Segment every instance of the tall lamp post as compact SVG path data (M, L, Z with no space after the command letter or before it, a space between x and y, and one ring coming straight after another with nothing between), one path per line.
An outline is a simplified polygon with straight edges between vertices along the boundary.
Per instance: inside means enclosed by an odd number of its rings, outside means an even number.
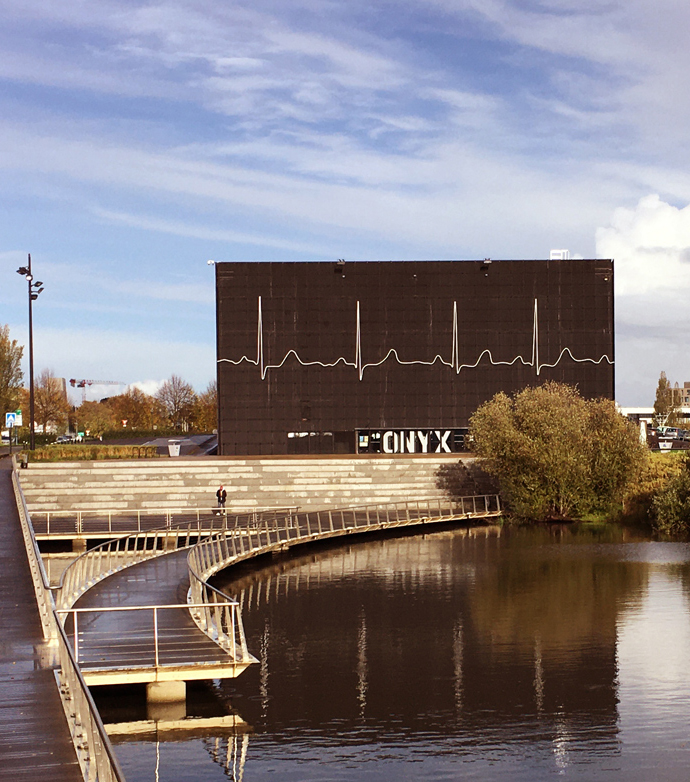
M26 277L28 284L29 326L29 360L30 398L29 402L30 408L29 414L30 436L30 448L33 452L35 448L34 409L34 374L33 351L33 338L32 307L33 303L44 289L41 281L34 282L31 267L31 255L28 253L28 265L18 268L17 273Z

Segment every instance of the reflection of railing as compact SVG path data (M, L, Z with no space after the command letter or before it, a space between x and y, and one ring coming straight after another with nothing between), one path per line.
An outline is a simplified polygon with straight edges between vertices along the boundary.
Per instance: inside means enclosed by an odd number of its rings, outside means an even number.
M188 609L201 615L210 614L207 632L219 646L229 653L235 662L253 662L254 658L247 654L243 633L238 633L237 629L242 627L237 601L228 600L211 604L171 604L161 605L72 608L57 611L64 625L71 618L70 634L76 662L85 669L102 666L94 666L94 660L89 657L89 649L83 650L80 641L80 626L79 617L89 614L132 612L151 613L151 627L140 626L138 630L128 629L125 638L111 640L108 645L98 645L98 660L108 659L108 668L118 664L119 657L129 657L128 651L135 646L137 651L137 660L135 664L128 660L127 667L152 667L159 668L179 666L184 655L184 637L176 628L162 627L159 618L160 613L173 609ZM244 646L243 653L241 647L240 638ZM184 659L186 665L190 660Z
M220 765L231 782L242 782L246 760L249 738L249 734L243 731L238 737L237 731L230 736L210 738L202 737L202 743L213 761Z
M55 674L77 757L85 780L103 782L124 782L124 776L117 761L99 715L55 613L54 602L31 525L25 499L18 480L16 461L13 456L12 481L24 540L45 639L51 646L57 659Z
M282 550L299 543L359 532L388 529L399 527L456 520L497 517L502 513L499 495L479 495L459 498L454 501L405 502L382 505L367 505L347 509L327 510L289 514L282 525L262 526L257 528L224 530L195 545L188 554L190 585L189 600L194 603L211 602L214 592L225 601L229 598L212 587L206 582L212 575L227 566L248 558L274 550Z
M219 515L223 515L229 526L246 526L266 523L270 520L282 519L288 514L297 512L298 508L260 508L242 511L214 508L169 508L165 509L89 510L32 511L31 518L35 534L40 535L105 535L109 536L153 531L163 528L172 528L187 523L197 523L202 527L207 524L212 524Z

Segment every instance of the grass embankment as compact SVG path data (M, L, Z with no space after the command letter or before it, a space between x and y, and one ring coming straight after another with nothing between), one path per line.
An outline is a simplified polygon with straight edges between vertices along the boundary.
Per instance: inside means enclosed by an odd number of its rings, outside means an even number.
M158 455L156 446L87 444L83 445L74 444L54 445L32 451L26 451L29 463L36 462L85 461L154 458Z

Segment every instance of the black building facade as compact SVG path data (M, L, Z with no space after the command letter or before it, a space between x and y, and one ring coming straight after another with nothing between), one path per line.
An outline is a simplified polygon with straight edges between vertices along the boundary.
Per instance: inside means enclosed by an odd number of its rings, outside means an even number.
M479 405L501 390L510 393L551 379L576 385L584 396L614 398L613 261L607 260L332 262L239 262L216 264L219 451L222 455L309 453L404 453L463 451L469 418Z

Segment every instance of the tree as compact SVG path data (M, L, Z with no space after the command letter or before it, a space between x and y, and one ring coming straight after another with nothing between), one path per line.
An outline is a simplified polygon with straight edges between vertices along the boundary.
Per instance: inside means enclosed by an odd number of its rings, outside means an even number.
M679 472L669 480L663 488L657 493L652 502L652 512L654 526L661 531L674 533L685 532L690 528L690 459L686 456Z
M0 415L4 426L4 413L16 410L18 406L21 386L23 375L21 369L21 360L23 353L23 347L18 344L16 340L10 340L9 326L0 326Z
M116 428L126 428L132 430L149 431L153 429L154 425L161 423L157 403L153 397L135 387L130 387L125 394L111 397L103 402L112 410ZM126 424L121 423L126 420Z
M67 416L72 408L67 398L64 380L56 378L51 370L47 369L42 371L36 380L34 388L35 416L36 423L43 427L44 434L50 426L62 426L66 424Z
M79 431L87 431L89 436L96 437L102 435L106 431L114 427L115 421L112 410L105 404L94 401L85 401L76 409L76 419Z
M217 385L216 381L211 381L206 389L202 394L198 395L193 414L193 422L195 430L201 432L210 433L217 428Z
M671 386L664 371L662 371L657 386L654 407L654 426L674 426L678 425L678 412Z
M524 389L512 398L501 392L481 406L471 418L471 434L476 452L482 457L484 469L497 478L504 498L513 514L520 518L539 520L578 516L591 512L608 512L621 501L627 486L634 478L647 457L647 449L640 443L636 427L618 413L613 402L606 400L584 400L574 387L548 381L540 387Z
M155 396L162 407L170 423L174 428L188 431L196 400L196 395L192 386L174 373L170 379L165 381Z

